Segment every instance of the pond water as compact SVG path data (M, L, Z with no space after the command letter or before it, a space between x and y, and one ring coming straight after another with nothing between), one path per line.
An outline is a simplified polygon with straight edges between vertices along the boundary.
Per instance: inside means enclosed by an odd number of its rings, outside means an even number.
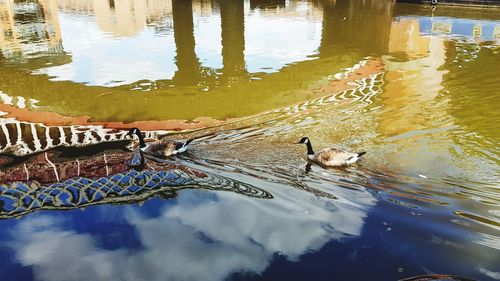
M0 280L398 280L419 275L443 274L482 280L500 280L500 75L500 8L415 5L382 0L215 0L211 1L171 0L74 0L0 0ZM139 169L132 165L137 156L124 133L138 126L149 138L195 139L185 154L169 159L145 158ZM307 135L316 149L332 146L367 152L360 163L346 168L330 169L306 163L306 149L296 142Z

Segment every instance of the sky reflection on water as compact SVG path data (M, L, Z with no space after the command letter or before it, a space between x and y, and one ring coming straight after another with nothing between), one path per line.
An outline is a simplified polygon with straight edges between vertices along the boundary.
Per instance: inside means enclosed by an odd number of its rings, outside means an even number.
M132 249L121 247L114 249L102 249L103 236L95 230L84 226L80 231L72 230L74 222L60 215L40 214L19 222L11 233L13 238L8 244L12 246L17 260L24 266L33 266L35 279L46 280L135 280L139 279L156 280L221 280L235 272L262 273L278 253L293 262L299 261L301 256L309 251L319 251L328 241L349 239L360 235L367 209L376 202L370 193L362 193L355 205L323 200L297 190L283 190L275 200L256 200L227 193L183 192L176 200L177 204L161 208L158 215L150 216L147 208L123 207L124 213L112 208L102 208L106 213L99 214L95 219L129 225L134 229L126 238L118 231L116 239L137 240L139 247Z

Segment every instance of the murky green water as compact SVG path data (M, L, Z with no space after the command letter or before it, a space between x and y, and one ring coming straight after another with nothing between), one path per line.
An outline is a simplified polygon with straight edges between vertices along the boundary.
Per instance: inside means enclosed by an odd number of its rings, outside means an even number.
M22 1L0 0L0 196L0 239L0 279L27 280L396 280L416 275L447 274L483 280L500 280L500 123L499 80L500 9L417 5L378 1L190 1L184 0L124 1ZM172 159L183 167L172 175L160 173L173 167L149 158L139 175L127 170L134 153L126 149L127 140L121 141L128 127L140 127L149 137L196 138L187 154ZM306 163L305 148L295 143L303 136L309 136L315 148L331 146L368 151L360 164L340 169L327 169Z

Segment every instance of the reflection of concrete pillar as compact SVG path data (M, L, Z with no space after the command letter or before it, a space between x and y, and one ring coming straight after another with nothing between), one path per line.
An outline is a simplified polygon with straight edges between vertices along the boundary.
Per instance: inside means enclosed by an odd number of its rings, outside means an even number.
M172 9L173 17L174 35L177 53L176 58L176 62L177 70L173 78L174 83L181 85L196 85L199 80L199 62L195 52L195 44L193 19L192 4L191 0L172 0Z
M23 4L10 0L0 1L0 48L9 53L17 53L21 54L25 52L30 52L34 50L39 50L41 46L40 42L46 43L49 52L58 53L63 53L62 49L61 34L58 19L57 9L57 4L55 0L38 0L32 3L34 7L38 10L35 17L29 20L24 20L22 16L14 7ZM33 22L41 23L32 27ZM30 45L31 48L23 48L23 46Z
M7 0L5 1L0 1L0 48L3 49L9 48L10 49L19 48L20 42L16 33L14 18L13 4L13 0Z
M322 32L322 35L319 50L321 58L322 57L330 56L328 55L332 52L328 50L334 45L334 36L336 24L334 18L335 20L335 7L329 1L324 1L323 6Z
M55 53L63 53L62 41L59 22L58 19L58 9L57 4L55 0L38 0L40 4L43 9L46 26L46 33L48 37L48 43L50 52Z
M243 0L220 0L222 39L223 74L225 80L244 79L247 75L246 66L244 58L245 39L244 38L244 9Z
M394 4L393 0L338 0L333 2L328 0L323 0L323 23L322 40L320 46L320 56L327 56L331 55L332 46L340 46L358 49L367 54L374 53L380 54L385 52L387 48Z

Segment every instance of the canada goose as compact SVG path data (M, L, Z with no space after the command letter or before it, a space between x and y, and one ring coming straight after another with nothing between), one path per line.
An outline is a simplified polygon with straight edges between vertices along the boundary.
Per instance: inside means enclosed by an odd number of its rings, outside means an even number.
M184 152L187 148L189 144L194 139L189 139L184 142L179 142L165 139L155 140L151 140L146 143L139 129L137 128L131 128L127 134L127 136L132 136L134 133L139 139L139 147L141 151L148 155L159 157L166 157Z
M359 157L367 152L352 153L336 148L326 148L322 150L317 153L314 153L311 142L307 137L303 137L298 143L307 145L307 158L310 160L325 166L344 166L352 164L358 161Z

